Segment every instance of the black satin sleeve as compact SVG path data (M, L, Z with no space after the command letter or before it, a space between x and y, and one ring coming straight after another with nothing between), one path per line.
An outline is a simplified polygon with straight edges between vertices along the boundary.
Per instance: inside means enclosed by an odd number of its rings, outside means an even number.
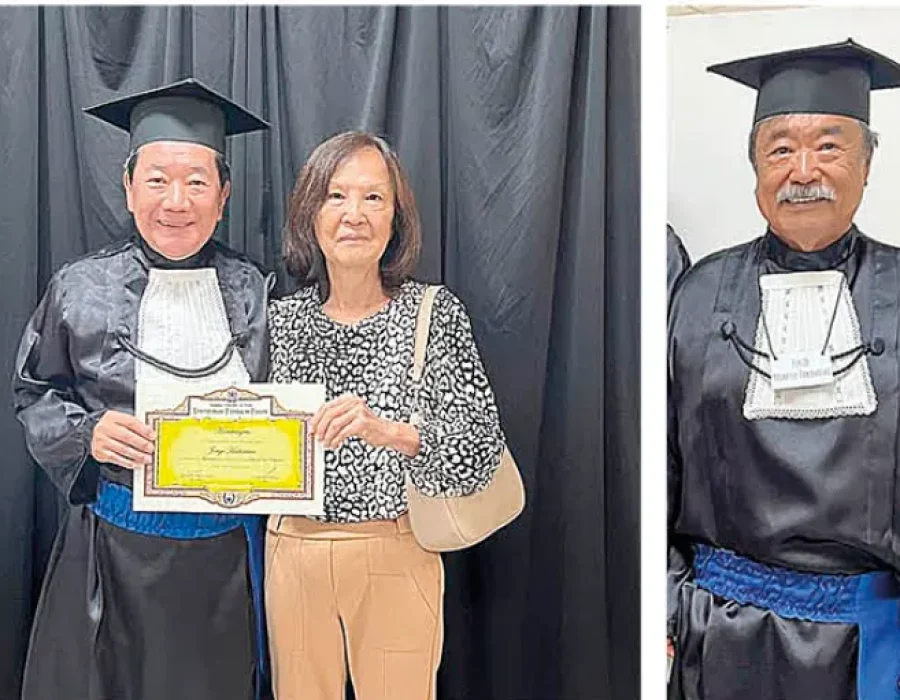
M58 276L53 278L42 300L27 324L21 339L16 360L13 381L14 408L17 418L24 427L26 443L32 456L48 475L53 483L73 505L91 502L95 499L99 472L98 465L90 455L90 444L94 427L105 411L88 411L79 400L76 391L76 377L70 359L70 336L65 301Z

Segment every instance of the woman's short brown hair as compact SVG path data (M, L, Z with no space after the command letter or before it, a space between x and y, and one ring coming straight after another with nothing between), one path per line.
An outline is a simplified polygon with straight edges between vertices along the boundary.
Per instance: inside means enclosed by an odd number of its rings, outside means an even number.
M373 148L380 152L389 172L395 201L391 237L379 264L382 284L389 293L396 291L411 275L418 260L421 244L421 228L413 191L394 151L384 139L364 131L348 131L329 138L313 151L297 178L290 200L287 222L283 232L283 257L287 270L302 287L317 283L323 301L328 298L330 287L324 258L315 236L315 221L326 199L329 184L336 170L347 157L365 148Z

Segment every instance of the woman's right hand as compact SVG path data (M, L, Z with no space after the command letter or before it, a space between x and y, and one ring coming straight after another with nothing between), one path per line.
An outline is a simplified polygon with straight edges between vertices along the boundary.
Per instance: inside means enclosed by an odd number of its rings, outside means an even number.
M155 432L132 415L110 410L104 413L94 428L91 443L91 456L99 462L110 463L128 469L133 469L150 464L154 449Z
M311 422L311 429L326 448L335 450L350 437L356 437L375 447L387 447L392 448L410 457L415 457L420 448L419 430L410 424L391 421L380 417L373 412L362 398L351 394L344 394L320 407Z

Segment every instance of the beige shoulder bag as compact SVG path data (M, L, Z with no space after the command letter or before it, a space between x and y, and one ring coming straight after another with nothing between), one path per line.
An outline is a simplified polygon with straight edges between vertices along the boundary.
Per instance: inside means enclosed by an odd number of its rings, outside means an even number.
M524 485L510 451L505 447L498 468L486 489L465 496L453 497L428 497L418 491L407 473L406 487L412 531L416 539L424 549L437 552L458 550L475 545L512 521L522 512L525 502ZM440 286L428 286L421 303L417 320L414 353L413 386L418 387L422 379L433 303Z

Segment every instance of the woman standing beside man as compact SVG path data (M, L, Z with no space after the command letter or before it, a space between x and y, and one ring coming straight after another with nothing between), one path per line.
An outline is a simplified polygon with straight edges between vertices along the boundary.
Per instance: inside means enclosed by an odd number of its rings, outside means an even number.
M414 387L411 379L416 320L426 286L411 279L421 245L420 223L412 190L395 154L383 139L361 132L347 132L327 140L313 152L294 185L284 243L285 262L300 286L298 292L269 306L273 382L323 382L329 398L310 425L325 447L325 514L323 518L272 516L267 537L267 606L276 698L343 699L347 665L360 700L421 700L435 697L435 681L443 640L443 569L440 555L421 548L411 532L404 480L407 473L418 490L427 495L465 495L487 487L499 464L505 444L497 409L462 303L444 287L435 298L421 385Z

